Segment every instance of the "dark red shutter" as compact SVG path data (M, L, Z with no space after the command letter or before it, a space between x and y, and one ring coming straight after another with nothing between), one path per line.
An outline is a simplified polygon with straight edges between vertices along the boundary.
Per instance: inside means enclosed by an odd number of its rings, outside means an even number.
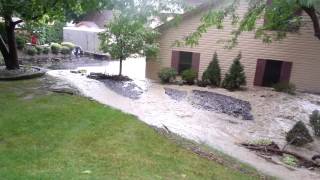
M200 58L200 53L193 53L192 56L192 69L198 73L199 73Z
M262 59L258 59L257 62L255 75L254 84L256 86L262 86L263 84L264 73L265 73L266 60Z
M282 65L280 77L280 82L286 82L286 83L290 82L291 73L292 69L292 62L283 62Z
M180 52L178 51L172 51L171 63L171 67L177 70L178 72L179 62L180 56Z

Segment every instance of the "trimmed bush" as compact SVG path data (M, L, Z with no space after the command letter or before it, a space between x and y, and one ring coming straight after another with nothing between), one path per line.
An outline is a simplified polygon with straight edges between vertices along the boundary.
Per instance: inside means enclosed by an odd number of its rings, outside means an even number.
M197 77L197 72L191 69L187 69L189 70L184 70L181 75L183 81L188 84L191 85L193 85Z
M246 85L246 78L243 65L241 64L240 60L242 57L241 53L239 53L239 55L234 59L233 63L230 68L228 73L225 76L225 78L222 84L222 87L231 91L239 89L242 85Z
M273 89L278 92L282 92L287 93L293 95L294 95L296 90L296 86L294 84L285 82L281 82L283 83L278 83L273 86Z
M163 68L163 70L162 68L158 74L158 78L159 77L162 83L169 83L174 80L175 80L175 79L177 75L178 74L176 70L172 68Z
M43 47L41 46L37 46L39 45L35 46L36 50L37 50L37 54L41 54L43 51Z
M72 50L68 47L66 46L62 46L61 51L60 49L61 53L61 54L68 55L66 54L70 54Z
M314 131L315 136L316 136L320 137L320 115L318 110L315 110L315 112L314 110L310 116L310 123Z
M29 46L25 49L26 53L27 54L31 56L33 56L37 54L37 49L33 46Z
M60 44L56 43L52 43L51 46L51 51L53 54L57 54L61 52L60 51L62 47Z
M302 146L308 143L314 142L307 128L303 122L302 121L298 121L291 130L287 133L286 137L286 141L290 144L297 146Z
M215 51L213 58L205 72L204 72L202 77L202 81L206 82L211 85L214 86L219 87L221 82L221 70L219 65L218 56L216 52Z
M75 47L75 44L74 44L70 42L62 42L61 45L67 47L72 51Z
M21 50L24 49L25 45L26 45L27 41L26 37L23 36L18 34L16 37L16 38L17 49Z
M43 50L43 54L49 54L50 50L50 47L44 47Z

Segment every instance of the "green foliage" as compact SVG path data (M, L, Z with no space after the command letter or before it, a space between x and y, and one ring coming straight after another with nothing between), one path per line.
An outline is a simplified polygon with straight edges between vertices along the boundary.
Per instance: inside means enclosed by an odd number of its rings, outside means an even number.
M50 47L44 47L43 50L43 54L49 54L50 52Z
M259 140L255 140L251 142L248 143L255 145L260 145L267 146L272 144L274 142L272 140L268 139L257 139Z
M133 54L149 55L157 55L151 53L156 53L158 50L158 45L155 41L158 33L150 28L145 26L144 22L131 16L124 16L120 15L115 17L113 21L106 25L106 31L100 34L101 44L101 49L105 52L110 53L112 57L116 59L120 59L124 60Z
M310 123L314 131L315 136L316 136L320 137L320 114L318 110L315 110L315 112L314 110L310 116Z
M274 85L273 86L274 90L278 92L282 92L287 93L293 95L294 95L296 90L296 86L294 84L285 82L282 82L278 83Z
M246 85L246 78L243 65L241 64L240 60L242 57L240 52L239 55L234 59L233 63L230 68L228 73L226 74L224 79L222 83L222 87L232 91L234 90L241 89L239 88L243 85Z
M172 68L162 68L158 74L158 76L162 83L169 83L174 80L175 80L175 79L177 75L178 74L176 70Z
M51 51L53 54L57 54L60 53L62 46L60 44L56 43L52 43L51 46Z
M198 75L199 74L195 71L191 69L187 69L189 70L184 70L181 74L182 80L186 83L190 85L193 85Z
M37 54L41 54L43 51L43 47L38 45L35 46L35 47L37 51Z
M68 47L66 46L62 46L60 51L62 55L63 54L66 55L71 53L72 50Z
M287 133L286 137L286 141L290 144L297 146L302 146L308 143L314 142L313 141L313 140L309 132L309 131L305 125L302 121L298 121L291 130Z
M76 45L70 42L62 42L61 45L67 47L71 50L73 50L74 49Z
M27 54L31 56L32 56L36 55L38 51L37 51L36 47L32 46L28 46L25 50L26 54Z
M207 82L207 84L209 84L213 86L219 87L221 82L221 70L219 65L218 56L216 52L215 53L213 59L210 63L208 67L204 73L203 74L202 81Z
M122 73L122 60L125 60L133 54L137 54L151 56L155 56L158 51L158 44L156 40L158 33L150 27L146 26L145 22L132 15L124 16L125 15L120 15L114 17L113 21L106 25L106 31L98 35L101 41L100 47L103 52L108 53L114 58L120 60L120 66L119 75L123 74Z
M296 157L293 156L288 154L284 154L283 158L281 159L283 163L285 163L287 165L295 167L298 165L299 161Z
M22 35L18 34L17 33L16 38L17 49L22 50L25 46L27 42L27 37L26 37Z
M63 27L64 27L66 23L62 21L60 21L50 22L50 18L47 16L42 17L44 18L37 20L39 21L34 21L28 22L24 24L23 29L29 32L30 33L35 33L38 37L39 43L42 44L47 44L51 42L61 42L63 39Z

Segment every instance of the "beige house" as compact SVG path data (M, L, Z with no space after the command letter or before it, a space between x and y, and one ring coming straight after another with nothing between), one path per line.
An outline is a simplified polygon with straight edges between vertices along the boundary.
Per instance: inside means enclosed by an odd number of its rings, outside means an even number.
M245 68L245 72L247 77L247 86L270 86L270 84L282 81L289 81L295 84L299 90L320 93L320 41L314 37L313 26L311 20L307 15L303 15L304 25L299 29L299 33L288 33L287 38L279 42L274 42L270 44L265 44L259 39L254 38L254 32L245 32L240 36L238 45L232 49L226 49L224 44L217 42L224 39L230 39L230 33L234 28L228 20L224 23L224 28L219 30L213 27L208 30L199 41L199 45L193 48L189 47L174 47L173 45L176 40L181 40L186 36L195 31L199 24L203 13L213 8L222 8L224 0L220 0L210 6L207 4L202 5L195 9L184 14L182 21L177 27L170 27L165 24L159 27L161 34L159 41L160 45L160 54L155 58L147 58L147 64L146 73L148 78L157 79L157 75L160 69L164 67L172 67L180 71L186 68L192 68L199 72L198 77L200 78L212 59L214 52L218 53L222 74L226 73L235 58L240 51L242 52L242 57L241 61ZM239 9L237 10L239 15L244 14L248 7L247 1L241 1Z

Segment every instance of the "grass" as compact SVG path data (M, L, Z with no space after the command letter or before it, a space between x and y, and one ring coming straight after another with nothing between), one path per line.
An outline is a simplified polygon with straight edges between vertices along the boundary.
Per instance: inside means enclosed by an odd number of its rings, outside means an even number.
M172 142L132 116L94 102L82 97L48 93L39 89L39 81L34 80L14 82L0 82L0 179L21 179L26 180L33 179L224 179L238 179L236 180L259 179L259 176L244 173L221 165L217 163L200 157Z

